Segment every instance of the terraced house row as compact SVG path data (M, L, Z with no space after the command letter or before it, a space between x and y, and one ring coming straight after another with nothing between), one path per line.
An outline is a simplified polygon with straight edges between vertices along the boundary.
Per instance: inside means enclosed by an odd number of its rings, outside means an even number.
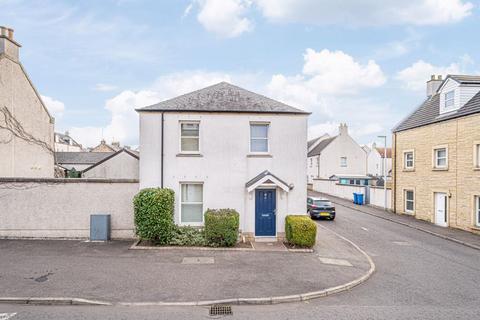
M413 215L417 218L435 223L440 226L458 228L480 234L480 76L448 75L444 80L439 76L433 76L427 83L427 99L411 114L393 129L394 168L393 191L393 210L398 213Z

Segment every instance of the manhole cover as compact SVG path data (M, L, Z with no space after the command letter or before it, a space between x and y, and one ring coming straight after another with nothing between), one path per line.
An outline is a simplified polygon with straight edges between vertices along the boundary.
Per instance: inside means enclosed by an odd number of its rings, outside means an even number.
M209 316L229 315L233 315L232 311L232 307L229 305L212 305L210 308Z
M184 257L182 261L182 264L214 264L214 258L212 257Z
M410 246L411 244L409 242L403 241L393 241L394 244L401 246Z
M336 265L341 266L345 266L352 267L352 265L349 261L342 259L327 258L323 257L319 257L319 259L323 264Z

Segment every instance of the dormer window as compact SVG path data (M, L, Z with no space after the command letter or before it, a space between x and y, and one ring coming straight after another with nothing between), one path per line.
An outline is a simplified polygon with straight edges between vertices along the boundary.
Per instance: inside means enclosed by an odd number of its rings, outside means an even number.
M445 92L444 101L444 109L452 109L454 106L454 94L455 92L453 90L446 93Z

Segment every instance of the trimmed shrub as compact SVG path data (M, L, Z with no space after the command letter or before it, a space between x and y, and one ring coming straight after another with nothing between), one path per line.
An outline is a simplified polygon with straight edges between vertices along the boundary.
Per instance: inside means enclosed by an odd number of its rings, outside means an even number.
M232 209L220 209L216 210L212 209L208 209L205 214L205 237L208 245L216 247L231 247L235 245L237 241L239 230L239 213Z
M169 245L182 246L206 246L206 241L205 236L203 230L188 226L182 226L176 228L174 232L171 240Z
M309 216L303 215L287 215L285 223L285 231L287 242L293 245L304 247L313 247L316 241L317 225L313 222Z
M174 217L174 191L166 188L147 188L139 191L133 200L134 206L134 221L136 228L136 233L141 239L150 240L158 244L169 244L173 236L175 230Z

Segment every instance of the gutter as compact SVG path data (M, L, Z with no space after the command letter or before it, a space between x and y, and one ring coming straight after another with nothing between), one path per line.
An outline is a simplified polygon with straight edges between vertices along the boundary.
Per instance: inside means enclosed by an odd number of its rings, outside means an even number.
M394 213L398 213L396 211L396 194L397 188L396 184L397 174L397 160L398 162L397 153L397 134L395 131L393 134L394 142L394 146L393 146L395 151L394 154L394 165L392 166L393 168L393 187L392 191L393 205L392 209Z
M164 112L162 112L161 115L161 188L165 187L164 186Z

